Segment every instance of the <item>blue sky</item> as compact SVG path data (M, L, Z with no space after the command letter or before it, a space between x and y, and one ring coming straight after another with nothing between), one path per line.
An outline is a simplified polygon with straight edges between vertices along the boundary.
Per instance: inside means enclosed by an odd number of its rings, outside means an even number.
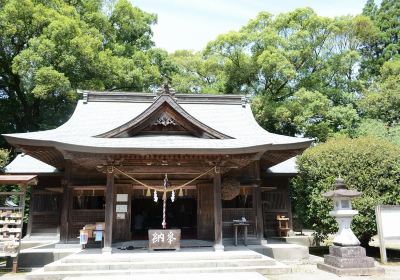
M343 15L353 15L361 13L366 0L258 0L144 0L130 0L134 5L148 12L156 13L158 16L158 24L153 27L154 37L153 37L157 47L163 48L170 52L180 49L202 50L209 41L215 39L219 34L238 29L261 11L267 11L274 14L278 14L284 12L288 12L296 8L303 7L312 7L319 15L332 17Z

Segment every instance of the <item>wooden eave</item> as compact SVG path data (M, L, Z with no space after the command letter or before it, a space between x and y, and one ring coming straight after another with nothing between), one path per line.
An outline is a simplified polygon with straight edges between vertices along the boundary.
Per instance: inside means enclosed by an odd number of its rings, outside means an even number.
M266 168L272 167L273 166L290 158L297 155L301 154L306 148L300 148L300 149L280 150L271 150L267 151L263 154L261 158L262 166Z
M25 153L41 161L51 165L55 167L61 171L64 167L64 155L57 149L53 147L46 146L18 145Z
M192 135L200 138L213 139L231 139L233 138L220 132L204 124L192 116L187 112L174 100L172 96L164 94L159 96L145 111L130 121L114 129L96 136L94 137L111 138L115 138L132 137L143 131L153 123L160 114L165 113L172 116L178 123L179 127L183 130Z
M37 185L37 176L35 175L0 175L0 185Z

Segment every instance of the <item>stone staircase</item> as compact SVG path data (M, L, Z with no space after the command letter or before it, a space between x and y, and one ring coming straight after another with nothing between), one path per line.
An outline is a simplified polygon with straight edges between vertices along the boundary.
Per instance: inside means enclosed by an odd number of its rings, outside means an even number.
M118 253L107 255L96 253L92 254L87 251L72 255L47 265L28 274L26 279L35 280L45 279L48 280L59 280L69 277L99 277L132 276L156 274L208 273L227 273L250 272L257 272L263 275L285 274L291 272L291 268L278 262L273 259L250 250L238 251L240 250L219 252L207 251L199 251L193 250L184 252L150 252Z

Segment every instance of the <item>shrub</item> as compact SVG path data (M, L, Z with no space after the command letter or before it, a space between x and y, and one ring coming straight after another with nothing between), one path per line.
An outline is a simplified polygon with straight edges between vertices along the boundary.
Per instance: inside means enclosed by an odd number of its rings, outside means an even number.
M345 181L349 189L355 189L363 192L362 196L354 200L353 207L359 211L352 222L352 229L364 246L376 232L376 228L374 208L378 204L400 204L400 147L383 139L367 136L355 139L343 138L332 139L327 142L308 149L297 160L299 174L293 181L293 197L295 211L303 225L315 229L317 241L323 239L330 233L335 233L337 229L336 221L327 213L333 208L332 201L323 198L321 194L331 189L336 177L341 176Z

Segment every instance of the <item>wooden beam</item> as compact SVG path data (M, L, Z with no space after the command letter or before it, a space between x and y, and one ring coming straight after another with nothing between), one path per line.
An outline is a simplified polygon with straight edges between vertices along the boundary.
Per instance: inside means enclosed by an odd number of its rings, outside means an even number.
M115 183L115 187L124 187L133 190L147 190L147 188L141 185L135 184L125 184ZM197 189L196 185L189 185L184 187L181 189L190 190L188 189L193 190ZM160 190L164 189L160 187ZM179 188L178 190L175 191L179 191ZM154 186L157 187L159 186Z
M213 179L214 195L214 233L215 231L214 247L215 251L223 251L224 249L223 243L222 228L222 210L221 189L221 174L219 168L216 168L216 173L215 171Z
M122 179L124 180L119 179L115 179L116 183L116 184L128 186L128 185L133 186L138 186L141 185L137 183L130 179ZM147 185L152 186L163 186L163 179L155 180L146 180L138 179L142 182ZM170 181L172 187L175 187L186 183L193 178L185 180L178 179L180 180L176 180L172 179ZM207 179L205 180L200 179L196 180L188 186L195 186L199 184L203 184L208 183L211 181Z
M258 182L253 189L253 206L256 218L256 234L259 241L261 245L264 236L263 213L262 208L261 186ZM255 180L260 182L260 163L259 161L255 161L254 163L253 161L253 169Z
M185 166L167 165L163 166L157 165L143 165L139 166L124 166L118 169L130 175L141 174L163 174L167 173L168 175L175 174L181 175L182 174L191 174L198 175L207 171L212 167L210 166Z
M64 177L62 181L63 191L62 201L62 205L60 221L60 239L61 243L66 243L68 242L69 234L69 215L71 204L71 190L69 186L71 182L71 176L72 164L71 160L67 159L65 161L65 166Z
M114 171L112 167L113 166L108 166L106 171L107 173L107 178L106 195L105 200L106 198L105 213L105 227L104 246L102 250L103 253L106 253L111 254L112 246L112 231L113 227L114 207Z

